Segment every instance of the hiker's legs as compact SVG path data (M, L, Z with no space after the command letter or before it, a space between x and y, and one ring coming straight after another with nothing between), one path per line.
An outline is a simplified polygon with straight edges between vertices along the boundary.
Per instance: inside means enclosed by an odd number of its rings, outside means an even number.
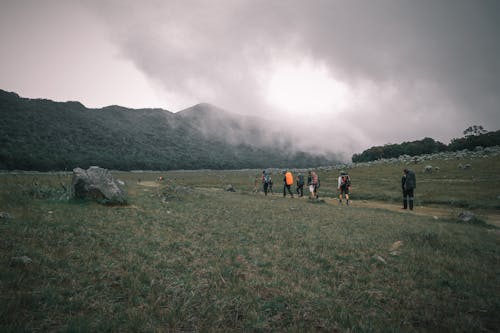
M263 188L264 186L264 192L267 197L268 189L268 183L264 182Z
M409 209L412 210L413 210L414 204L414 191L415 190L411 189L409 191L408 189L409 203Z
M290 185L286 185L288 191L291 196L292 198L293 196L293 194L291 190L291 186Z

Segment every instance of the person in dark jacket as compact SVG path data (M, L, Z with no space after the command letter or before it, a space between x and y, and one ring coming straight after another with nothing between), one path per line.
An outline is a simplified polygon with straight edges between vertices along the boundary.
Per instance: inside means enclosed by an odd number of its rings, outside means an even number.
M303 196L304 178L304 176L299 171L297 178L296 184L297 186L296 190L297 194L301 197Z
M416 178L415 174L412 170L406 169L404 169L404 174L402 178L403 200L403 209L407 209L409 205L409 210L413 210L414 204L414 190L416 187Z

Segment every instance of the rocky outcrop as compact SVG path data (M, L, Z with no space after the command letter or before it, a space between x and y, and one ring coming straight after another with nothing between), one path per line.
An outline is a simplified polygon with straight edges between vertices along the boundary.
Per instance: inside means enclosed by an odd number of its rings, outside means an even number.
M100 203L113 205L115 204L122 205L127 204L127 194L123 182L114 178L108 170L94 166L86 170L79 168L74 168L71 189L71 197L75 199L88 199L96 201Z

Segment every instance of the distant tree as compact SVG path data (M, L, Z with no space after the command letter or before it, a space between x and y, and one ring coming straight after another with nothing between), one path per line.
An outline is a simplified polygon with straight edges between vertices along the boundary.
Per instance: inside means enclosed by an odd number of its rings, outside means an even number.
M464 130L463 133L465 137L483 135L481 134L486 134L488 131L484 129L482 125L473 125Z

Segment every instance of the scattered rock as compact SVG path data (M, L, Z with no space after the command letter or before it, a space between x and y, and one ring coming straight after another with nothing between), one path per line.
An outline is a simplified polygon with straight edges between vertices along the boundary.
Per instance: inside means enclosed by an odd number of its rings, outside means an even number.
M458 214L458 216L459 220L463 222L470 222L475 217L474 213L473 213L469 211L463 211Z
M374 255L372 258L384 264L387 264L386 260L382 257L379 255Z
M400 248L403 244L403 242L401 241L397 241L393 243L390 248L390 251L394 251Z
M11 219L12 217L9 213L5 212L0 212L0 219Z
M127 204L127 194L122 184L125 184L115 179L108 170L94 166L93 166L86 170L79 168L75 168L73 171L72 186L71 188L72 198L83 199L90 199L105 204L118 204L120 205Z
M423 171L426 173L432 173L433 169L434 168L430 165L427 165L425 166Z
M19 257L12 257L11 260L11 265L15 266L16 265L28 265L32 263L33 262L32 259L26 256L21 256Z
M440 218L437 216L433 216L434 221L435 220L438 220Z

